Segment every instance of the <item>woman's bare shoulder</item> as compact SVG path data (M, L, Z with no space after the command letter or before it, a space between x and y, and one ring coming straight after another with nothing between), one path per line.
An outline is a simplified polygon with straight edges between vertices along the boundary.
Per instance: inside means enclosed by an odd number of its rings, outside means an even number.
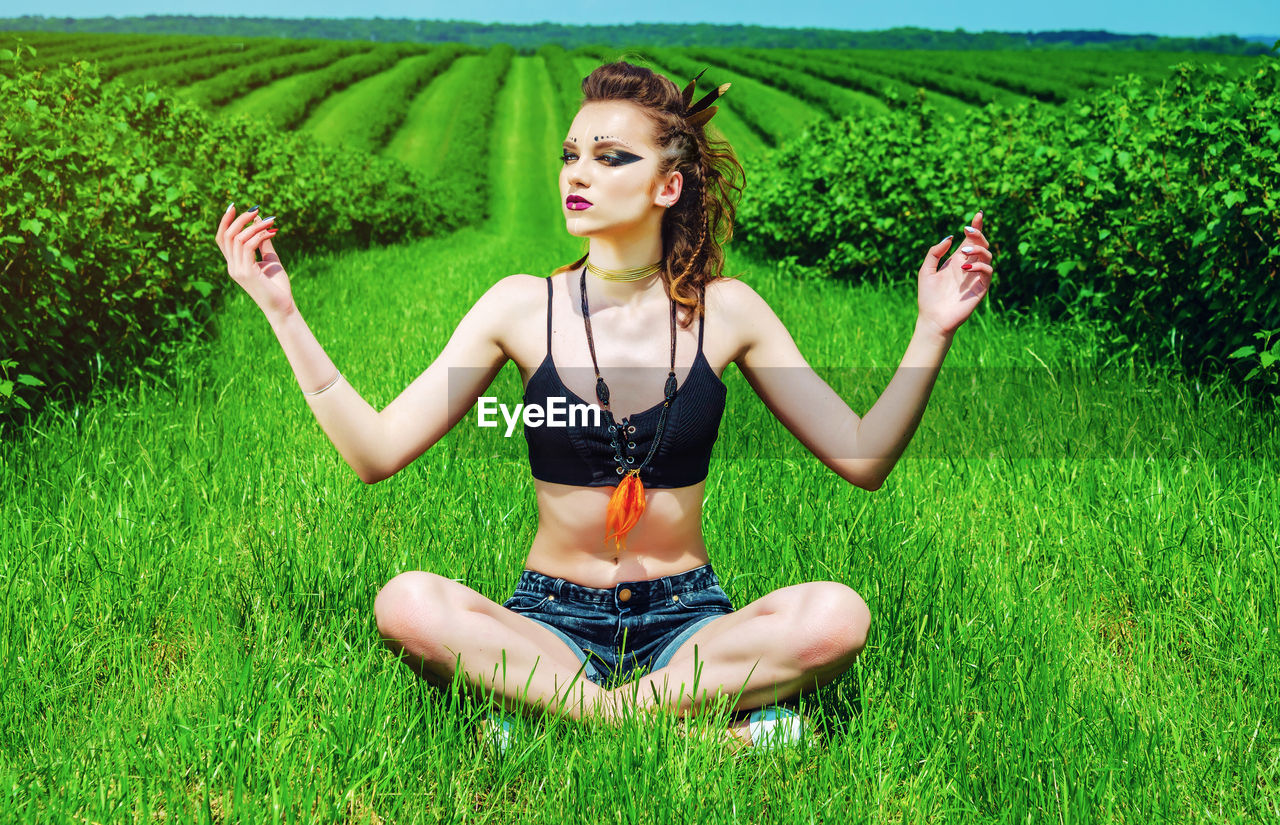
M764 299L749 284L736 277L719 277L707 283L705 292L706 308L709 314L720 319L721 324L734 329L749 327L760 320L762 312L768 310L768 306Z
M714 334L720 341L729 362L736 362L744 353L749 346L754 334L753 326L759 322L764 301L752 287L736 277L719 277L707 283L705 291L705 309L708 319L708 336Z
M741 310L744 306L756 301L761 300L755 290L740 278L722 276L707 282L705 294L709 305L714 301L729 310Z
M546 277L523 273L517 273L506 276L493 284L482 299L492 311L495 338L508 356L520 361L516 354L522 350L519 344L527 338L532 319L543 315L547 298Z
M505 288L515 294L528 293L540 289L545 296L546 290L545 283L547 276L539 276L526 273L516 273L506 276L498 282Z
M491 286L489 298L494 299L505 309L511 310L512 314L506 317L518 317L528 311L533 301L537 301L539 306L544 305L547 292L546 277L522 273L516 273L504 277Z

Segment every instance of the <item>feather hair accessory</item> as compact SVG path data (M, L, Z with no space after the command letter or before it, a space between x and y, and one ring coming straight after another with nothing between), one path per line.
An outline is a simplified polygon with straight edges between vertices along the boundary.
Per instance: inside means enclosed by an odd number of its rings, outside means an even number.
M690 107L697 81L705 72L707 68L703 68L686 86L682 93L682 98L685 108L684 117L691 126L704 126L719 108L712 104L730 88L731 83L724 83L705 95Z

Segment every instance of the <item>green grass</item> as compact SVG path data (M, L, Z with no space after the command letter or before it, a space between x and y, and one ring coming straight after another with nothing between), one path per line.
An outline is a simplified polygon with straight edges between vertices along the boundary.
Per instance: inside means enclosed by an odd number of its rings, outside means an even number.
M726 437L716 446L704 517L712 557L736 606L784 585L820 578L848 582L866 597L875 618L871 642L853 671L820 693L813 712L825 732L820 749L752 763L676 737L670 726L616 732L558 722L502 762L473 747L464 727L468 710L427 689L377 645L371 598L397 572L423 568L462 581L497 601L509 594L537 523L532 484L516 442L494 463L459 456L448 438L395 478L369 488L357 481L313 422L267 326L248 300L228 305L216 341L194 350L173 376L108 393L81 410L52 411L0 452L6 606L3 782L16 818L131 819L159 806L182 821L203 820L206 796L215 810L255 812L275 800L303 819L330 820L348 811L376 811L385 821L559 821L563 811L622 811L629 821L794 821L798 819L1252 821L1275 815L1277 770L1275 623L1275 436L1254 459L1156 461L952 457L906 459L874 495L847 485L812 459L736 459ZM487 230L467 230L449 238L326 260L303 260L280 242L311 324L354 386L381 407L438 354L458 318L492 280L513 271L546 271L563 257L530 235L513 244ZM891 368L909 337L913 294L805 285L779 278L767 264L730 259L775 307L815 366ZM1094 345L1085 332L984 321L960 332L947 368L978 364L1088 361ZM1198 429L1203 444L1232 442L1241 426L1220 396L1152 378L1123 413ZM770 428L772 417L732 366L724 434ZM1011 429L1029 415L1053 422L1067 440L1074 422L1047 396L1039 409L1008 409L996 426ZM511 363L494 386L507 403L519 394ZM942 427L943 408L931 406L921 427Z
M224 308L215 338L190 347L165 375L102 391L83 407L52 407L0 449L0 577L5 631L0 636L0 807L12 821L165 821L562 822L569 816L631 822L1257 822L1280 816L1280 733L1277 729L1277 421L1250 414L1234 393L1135 367L1103 372L1105 345L1088 328L993 316L984 305L957 336L916 439L883 488L872 494L846 484L801 448L763 453L760 444L793 444L733 365L724 371L730 399L708 479L703 524L712 559L735 606L794 583L828 578L854 586L873 610L872 636L856 667L805 703L822 736L816 749L746 760L676 735L672 722L613 730L549 719L504 759L475 746L468 725L477 708L419 682L378 643L371 605L378 588L401 570L430 569L500 601L511 592L538 520L523 442L493 437L494 461L466 452L469 420L393 479L363 486L315 425L266 321L242 295ZM349 382L380 408L435 359L463 313L497 279L516 271L544 274L578 249L539 190L554 185L554 145L561 136L540 59L515 59L488 140L495 221L443 238L321 259L291 249L286 228L277 243L308 321ZM913 273L892 290L799 281L731 251L728 266L770 301L813 366L831 377L860 416L876 400L905 351L916 309ZM515 364L506 364L491 390L510 404L521 392ZM418 116L423 129L433 105L432 82ZM1100 431L1120 438L1097 447Z

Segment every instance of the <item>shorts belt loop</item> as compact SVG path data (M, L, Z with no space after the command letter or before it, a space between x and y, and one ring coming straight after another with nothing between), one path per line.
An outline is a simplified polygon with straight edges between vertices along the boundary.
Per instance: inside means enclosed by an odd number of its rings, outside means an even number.
M670 601L672 594L672 590L671 577L661 577L663 592L661 599L663 603Z
M563 587L566 582L566 580L562 578L557 578L552 581L550 588L554 596L558 599L563 598Z

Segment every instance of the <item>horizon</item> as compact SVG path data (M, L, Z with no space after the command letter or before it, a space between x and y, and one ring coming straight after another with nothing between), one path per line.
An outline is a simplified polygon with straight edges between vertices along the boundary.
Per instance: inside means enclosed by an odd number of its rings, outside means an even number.
M790 30L821 29L854 32L873 32L904 28L973 34L1084 31L1100 31L1123 36L1184 37L1235 36L1248 39L1280 37L1280 18L1268 0L1231 0L1215 6L1212 29L1204 20L1203 5L1186 0L1116 4L1106 0L1083 0L1068 12L1005 0L993 0L979 9L955 10L954 5L936 0L905 0L889 9L854 2L835 7L812 0L795 0L784 8L748 8L723 0L710 0L693 10L686 3L657 0L646 5L648 19L635 19L634 9L598 7L598 0L572 0L554 5L503 0L477 0L469 5L473 17L457 18L452 4L398 0L371 0L362 5L367 14L352 16L348 4L324 0L279 0L268 13L256 12L209 14L206 6L180 0L161 3L151 0L116 0L108 4L78 0L54 0L11 10L9 19L27 18L88 20L163 17L317 20L401 20L498 26L534 26L542 24L576 27L654 25L696 26L700 25L758 27ZM704 15L704 20L687 19L692 14Z

